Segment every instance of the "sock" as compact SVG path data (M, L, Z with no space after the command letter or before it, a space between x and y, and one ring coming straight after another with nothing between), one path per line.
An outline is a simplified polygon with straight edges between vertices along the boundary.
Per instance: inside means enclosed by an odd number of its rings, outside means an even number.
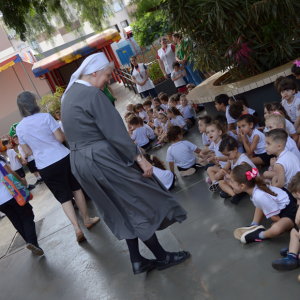
M261 239L265 239L264 234L263 236L264 231L261 231L259 234L259 238Z
M259 226L259 223L255 222L253 222L249 225L251 226L255 226L253 225Z
M298 260L298 256L295 254L291 252L289 253L288 254L285 259L289 260L296 259Z
M218 183L218 181L216 180L214 180L213 183L214 184Z
M37 180L40 180L42 178L39 176L38 175Z

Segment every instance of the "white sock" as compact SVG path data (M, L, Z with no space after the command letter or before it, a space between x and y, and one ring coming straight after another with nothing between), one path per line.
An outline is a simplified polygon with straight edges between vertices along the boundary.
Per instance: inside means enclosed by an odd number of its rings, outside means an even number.
M27 184L27 188L29 188L29 184Z
M37 180L40 180L42 178L39 176L38 175Z

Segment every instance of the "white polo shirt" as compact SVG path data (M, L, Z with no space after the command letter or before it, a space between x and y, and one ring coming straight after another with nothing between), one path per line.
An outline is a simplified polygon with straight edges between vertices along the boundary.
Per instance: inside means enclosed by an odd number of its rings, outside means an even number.
M7 155L10 161L11 168L14 172L15 171L23 167L22 166L22 165L16 157L17 156L19 155L14 151L16 150L10 149L7 150Z
M293 122L295 122L298 116L299 116L298 111L298 107L300 104L300 98L296 96L295 95L293 102L290 104L288 104L286 100L282 100L282 105L285 109L287 113L292 121Z
M144 123L143 127L146 128L147 132L147 135L150 135L150 139L152 140L156 138L156 137L153 130L149 125L145 124Z
M285 178L285 182L284 187L287 188L290 181L300 170L300 161L295 154L289 151L285 150L281 152L281 153L277 159L277 162L276 160L275 165L278 164L282 165L284 169Z
M5 186L1 181L0 183L0 205L1 205L12 199L13 197L9 192ZM0 161L0 162L3 167L8 163L1 160ZM4 176L2 172L0 170L0 182Z
M156 117L154 120L154 126L157 127L162 128L162 124Z
M293 122L292 124L289 120L285 119L286 123L286 130L288 133L288 134L292 135L292 134L296 133L296 130L293 124ZM265 125L264 132L268 132L268 130L266 126Z
M295 154L300 161L300 152L295 141L289 136L288 135L287 142L285 148L285 150L287 150Z
M207 133L202 133L202 141L204 146L210 146L211 145L211 141L206 134Z
M186 85L185 79L184 81L183 77L182 77L178 78L177 80L173 81L176 87L186 86L184 85ZM181 74L183 75L181 76L184 76L184 71L182 70L177 71L179 72L172 71L171 75L171 79L173 79L177 77Z
M178 108L181 113L186 121L187 118L188 119L192 118L194 116L191 113L191 109L192 109L190 105L191 104L186 104L188 105L184 107L180 106L178 107L180 108Z
M42 169L57 162L67 156L70 152L62 143L57 140L53 132L54 132L61 127L49 113L38 113L31 116L24 118L18 125L16 129L20 145L27 144L32 150L34 156L37 169Z
M19 152L24 159L25 159L25 154L22 147L20 146L22 145L18 145L18 148ZM33 161L31 160L34 160L34 156L32 155L31 155L29 157L28 155L27 162Z
M215 152L216 157L224 157L224 155L219 151L219 147L222 140L220 140L217 145L216 145L213 141L209 147L209 149ZM226 164L226 161L220 161L219 163L222 169Z
M153 172L156 177L160 180L167 189L169 189L171 186L172 185L174 176L172 172L168 170L163 170L154 166L153 167Z
M176 166L186 169L187 169L194 165L195 163L195 157L193 153L197 148L198 147L194 144L188 141L180 141L178 142L173 144L168 148L167 153L166 161L170 162L174 162Z
M229 113L229 106L230 108L229 104L226 108L226 112L225 114L227 121L228 125L231 124L235 123L237 120L232 118Z
M263 190L259 189L257 185L255 185L252 195L252 197L250 198L254 205L262 210L267 219L271 217L279 214L290 202L289 196L286 192L279 188L271 186L268 186L270 190L274 192L278 196L274 196L263 191Z
M139 112L139 117L143 118L141 119L146 118L142 121L148 122L149 118L146 112L146 111L143 110L142 112Z
M148 135L147 130L145 127L139 127L134 130L131 138L137 142L137 143L140 147L146 145L149 141L148 137L146 136Z
M183 117L179 115L180 116L176 116L176 119L174 118L171 119L171 123L175 126L179 126L180 127L184 125L186 126L182 127L186 130L188 130L187 125Z
M266 152L265 145L266 144L265 139L265 135L261 132L255 128L252 133L251 137L250 137L247 135L246 135L249 141L250 145L252 144L253 140L253 138L257 135L259 136L259 140L257 145L254 151L255 154L262 154Z
M243 153L238 159L234 165L233 160L230 160L231 166L231 170L232 170L237 166L241 165L243 162L247 163L251 166L253 167L251 168L256 168L255 164L250 160L248 156Z

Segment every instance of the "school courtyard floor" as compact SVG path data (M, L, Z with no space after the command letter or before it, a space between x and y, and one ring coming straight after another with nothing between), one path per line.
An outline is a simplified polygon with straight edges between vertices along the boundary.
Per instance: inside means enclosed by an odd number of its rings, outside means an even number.
M206 173L204 169L199 169L196 174L185 179L179 178L173 193L188 213L188 219L181 224L176 224L158 234L162 245L169 251L187 250L191 251L191 258L181 265L161 272L154 269L147 274L133 275L125 241L118 241L112 234L102 221L90 231L83 229L88 241L78 244L75 240L75 233L60 205L54 198L45 185L39 185L33 191L34 199L30 202L33 206L36 220L42 222L39 238L39 242L46 255L42 257L36 257L23 247L15 250L14 242L12 242L16 232L6 217L0 220L0 299L11 300L51 300L55 299L90 300L140 300L173 299L202 300L206 299L223 300L266 300L299 299L300 284L297 280L300 270L281 272L273 270L270 263L275 259L280 258L279 250L288 245L290 234L286 233L275 239L247 245L243 244L234 238L233 232L236 228L250 224L255 209L247 196L236 207L228 201L220 198L219 194L209 192L205 181ZM118 97L117 108L123 116L127 102L139 103L141 99L119 85L113 85ZM195 125L186 136L187 139L201 147L203 143ZM91 216L100 215L90 199L87 205ZM154 153L165 161L167 146ZM152 257L148 250L141 243L141 250L144 256ZM29 181L33 184L34 178L29 174ZM266 227L270 226L271 222L263 222Z

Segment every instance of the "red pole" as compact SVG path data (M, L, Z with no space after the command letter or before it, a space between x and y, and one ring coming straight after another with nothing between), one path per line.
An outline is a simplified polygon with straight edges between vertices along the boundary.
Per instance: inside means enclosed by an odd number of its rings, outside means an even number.
M113 50L112 49L110 45L109 45L107 46L106 47L106 48L108 51L110 55L115 63L116 68L119 69L120 69L120 66L118 61L115 55ZM121 80L118 74L117 77L120 84L121 82Z
M145 64L146 62L144 54L143 48L141 48L142 50L144 61Z
M105 46L103 49L109 61L111 62L112 60ZM114 72L112 72L112 75L116 83L118 81Z
M133 42L132 41L130 36L129 38L133 46L140 61L141 62L140 56L139 56L137 51L135 47Z

